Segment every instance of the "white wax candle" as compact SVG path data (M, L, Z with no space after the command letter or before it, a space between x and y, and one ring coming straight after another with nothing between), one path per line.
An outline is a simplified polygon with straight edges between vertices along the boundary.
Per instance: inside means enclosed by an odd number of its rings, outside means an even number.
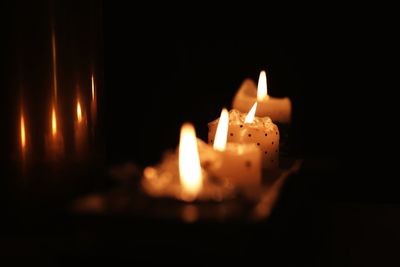
M159 165L144 168L144 177L142 184L144 190L149 194L156 197L171 197L185 201L206 200L222 201L224 199L234 197L235 187L229 182L227 177L217 176L217 172L221 170L222 162L222 154L201 140L196 138L194 127L190 124L183 124L181 131L181 136L178 151L165 154Z
M255 145L261 151L263 168L269 170L273 170L279 167L279 130L269 117L255 117L253 123L246 123L245 118L247 114L236 110L231 110L229 113L229 123L227 141L235 143L250 143ZM218 122L220 120L218 119L208 124L209 129L208 136L208 141L211 145L214 143Z
M227 143L227 139L229 120L229 115L227 110L223 109L215 131L215 141L213 144L214 149L218 152L221 159L221 164L217 165L213 170L214 174L219 177L225 177L233 184L238 187L242 187L257 186L261 184L261 156L260 149L255 144L241 143Z
M246 79L242 84L236 94L233 100L232 107L242 112L248 112L256 101L258 101L258 105L256 113L256 116L263 117L268 116L275 122L286 124L291 123L292 109L292 105L290 99L286 97L284 98L275 98L267 95L262 99L257 99L257 87L254 81L250 79Z

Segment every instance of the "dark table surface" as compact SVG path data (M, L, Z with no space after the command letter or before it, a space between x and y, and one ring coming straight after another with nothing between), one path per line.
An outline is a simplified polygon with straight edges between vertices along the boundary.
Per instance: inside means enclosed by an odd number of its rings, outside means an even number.
M70 209L72 203L77 199L88 194L107 194L111 190L125 185L106 177L101 179L96 178L97 187L85 187L84 183L93 185L93 181L80 182L82 191L73 195L31 193L28 197L23 192L18 196L2 190L3 205L1 236L1 261L16 263L38 263L51 266L80 263L142 263L147 265L151 263L194 264L204 265L242 262L249 265L298 266L395 266L400 238L398 227L400 220L400 204L393 202L379 202L361 198L357 200L342 188L346 185L340 177L341 170L335 161L327 160L305 159L300 172L289 177L284 186L272 214L267 219L257 222L235 220L215 221L198 221L194 223L185 223L180 220L155 219L148 216L122 210L115 212L80 213Z

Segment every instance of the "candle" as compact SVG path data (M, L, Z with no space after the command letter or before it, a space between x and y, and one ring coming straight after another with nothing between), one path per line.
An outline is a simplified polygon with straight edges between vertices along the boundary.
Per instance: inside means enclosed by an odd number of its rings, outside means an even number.
M50 132L46 137L46 148L47 156L49 160L57 160L61 158L63 156L64 152L64 143L62 134L60 130L56 107L53 103L51 111L50 128Z
M80 100L79 97L76 103L76 115L74 123L74 131L75 149L76 155L78 159L83 157L86 155L87 149L87 123L86 114L83 109L82 105Z
M242 84L235 96L232 105L233 109L236 109L242 112L247 112L257 100L258 106L256 116L263 117L269 117L275 122L285 124L289 124L291 121L292 105L290 99L286 97L284 98L275 98L268 95L267 79L265 71L261 71L257 87L253 80L247 78Z
M165 154L162 160L158 165L146 167L143 173L142 186L145 192L154 197L168 197L173 198L187 202L191 202L197 200L204 201L202 200L220 201L227 198L231 198L234 194L234 188L226 177L217 176L218 170L222 164L222 154L215 150L209 145L196 138L195 131L193 125L186 123L181 127L180 141L178 151L171 152Z
M269 117L255 117L254 114L256 113L257 103L255 103L249 113L246 114L234 109L229 112L229 117L227 142L240 143L251 143L256 145L261 151L263 168L267 170L274 170L278 168L279 164L279 130ZM217 140L216 133L220 118L214 121L209 123L208 142L214 145Z
M261 183L261 172L262 166L260 149L254 143L227 143L228 128L229 120L229 115L227 110L223 108L216 130L215 139L213 143L214 149L220 152L222 158L221 163L218 167L213 170L216 175L222 177L227 177L231 183L238 187L248 187L259 186Z

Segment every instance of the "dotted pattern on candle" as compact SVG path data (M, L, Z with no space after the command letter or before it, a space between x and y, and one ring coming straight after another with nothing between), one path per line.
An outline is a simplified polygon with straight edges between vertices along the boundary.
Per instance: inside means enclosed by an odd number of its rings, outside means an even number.
M260 148L263 159L263 168L268 169L276 169L279 165L279 140L280 136L278 127L268 118L256 118L254 123L248 124L243 123L245 114L241 113L236 110L232 110L229 115L231 119L229 125L227 141L229 142L242 143L255 143L259 149ZM211 144L214 138L218 121L217 119L209 124L209 130L208 139Z
M253 125L249 124L242 128L238 127L235 125L229 125L229 130L237 133L233 136L228 136L228 142L235 142L242 143L240 142L250 143L254 143L264 152L263 157L263 167L267 169L274 169L278 167L279 151L279 135L265 134L264 129L258 129Z

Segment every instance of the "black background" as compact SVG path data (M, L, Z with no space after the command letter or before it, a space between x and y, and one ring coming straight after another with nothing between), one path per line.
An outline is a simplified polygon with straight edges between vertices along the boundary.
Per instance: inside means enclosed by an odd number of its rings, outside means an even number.
M394 88L384 82L392 76L388 68L394 56L390 40L381 34L375 35L358 24L312 23L312 27L295 24L281 30L264 21L259 26L237 31L229 38L219 38L219 26L211 39L197 33L187 19L169 25L161 16L156 22L152 17L139 18L142 10L110 2L92 1L75 1L39 2L17 1L3 4L2 11L8 14L2 20L4 47L1 51L0 128L2 170L14 158L16 143L16 121L20 100L24 99L34 124L32 133L35 144L34 154L41 157L42 133L45 129L45 113L51 85L50 24L52 14L58 36L59 77L65 114L69 114L77 84L83 87L90 85L87 79L94 70L98 79L100 122L98 130L101 139L99 151L105 155L105 166L131 161L142 167L159 162L164 150L175 148L178 143L179 128L186 120L194 123L199 137L205 140L208 122L217 118L222 107L230 107L234 94L245 77L257 80L260 70L267 70L270 95L291 97L294 106L290 145L292 155L306 160L305 169L295 182L289 183L275 215L263 229L232 225L222 226L234 231L250 231L254 239L238 234L226 239L241 243L239 259L259 259L274 254L270 261L295 266L351 266L380 265L393 262L399 239L398 183L392 170L395 140L390 129L397 119L392 119L396 106L390 105ZM132 222L132 232L125 233L122 229L130 229L126 222L120 225L117 217L95 223L94 229L107 234L102 238L93 236L86 229L91 222L77 223L70 229L62 222L50 239L40 238L41 232L33 230L26 236L10 231L1 246L11 244L5 253L11 258L28 255L34 259L51 263L72 259L83 259L95 262L102 259L136 261L174 262L180 260L166 255L182 248L177 242L185 235L198 237L190 245L196 248L199 241L210 247L204 250L222 261L231 253L228 248L220 251L205 238L208 226L191 228L154 222L148 225ZM84 245L75 249L62 245L70 231L80 232L84 238L79 241L94 246L90 251ZM139 238L130 246L134 235L154 228L172 231L161 236L168 240ZM148 248L171 246L160 260L142 247ZM272 30L284 32L280 37L267 38ZM65 123L66 136L71 135L71 126L66 118ZM207 263L207 255L202 255L199 263ZM269 244L255 246L260 240ZM195 257L189 246L185 251ZM48 249L54 243L58 249ZM131 249L142 255L132 254Z

